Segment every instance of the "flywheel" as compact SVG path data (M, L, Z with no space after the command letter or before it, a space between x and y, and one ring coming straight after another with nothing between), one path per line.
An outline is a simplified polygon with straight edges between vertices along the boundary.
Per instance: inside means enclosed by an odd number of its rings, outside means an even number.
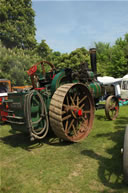
M84 139L89 133L92 127L94 118L94 104L92 96L90 92L86 86L80 83L75 83L70 84L67 84L63 85L56 90L51 100L49 112L50 123L51 127L54 132L58 137L68 141L75 142L77 142Z

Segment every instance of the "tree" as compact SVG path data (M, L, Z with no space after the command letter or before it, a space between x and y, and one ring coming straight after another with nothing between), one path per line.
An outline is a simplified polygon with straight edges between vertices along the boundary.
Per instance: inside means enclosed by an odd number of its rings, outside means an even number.
M56 66L60 68L70 68L75 69L81 64L85 62L89 63L90 58L89 57L88 51L83 47L82 48L78 48L70 53L71 54L65 53L61 54L56 57L56 61L54 57L54 59L56 62Z
M16 47L25 49L28 48L30 49L35 47L36 43L35 36L35 31L34 18L35 14L32 8L32 4L31 0L1 0L0 3L0 39L4 45L8 48L12 48Z
M26 50L16 48L12 49L8 49L1 44L1 41L0 44L0 79L7 79L11 80L12 85L18 85L20 86L25 85L30 83L30 78L27 73L27 71L31 66L40 61L41 61L41 59L38 55L31 51L28 52L28 49L26 53Z
M101 73L102 77L104 75L112 76L116 78L121 77L123 77L127 72L128 74L128 32L126 35L125 33L124 39L120 38L119 38L115 41L115 45L114 45L110 47L110 45L109 43L105 43L101 42L95 43L97 52L97 58L98 72Z
M40 56L41 56L43 60L50 60L51 59L52 49L50 49L50 48L46 42L45 40L42 40L40 44L38 44L36 50L39 55Z
M119 38L117 39L115 44L119 46L124 52L126 58L128 59L128 33L126 33L124 39L124 40L121 38Z
M103 76L107 75L107 70L109 63L109 61L111 57L111 48L109 43L97 42L99 43L95 43L96 48L97 60L97 72L100 73L101 76Z
M81 64L85 62L90 63L89 60L90 62L89 54L87 50L83 47L82 48L78 48L70 53L69 57L70 59L70 67L72 68L76 68Z
M109 68L107 69L107 73L111 75L111 76L118 77L123 77L127 72L128 74L128 34L125 34L125 36L124 40L121 38L117 39L114 46L112 47L111 52L111 58L109 62Z
M58 65L61 61L61 53L58 51L54 51L56 52L52 52L52 58L51 63L53 63L56 68Z

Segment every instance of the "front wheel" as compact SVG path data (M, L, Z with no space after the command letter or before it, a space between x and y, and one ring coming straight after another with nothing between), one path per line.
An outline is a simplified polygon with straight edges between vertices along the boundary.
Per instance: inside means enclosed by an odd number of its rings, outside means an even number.
M106 99L105 110L106 117L110 120L115 120L117 118L119 111L119 105L118 98L113 95L111 96L110 96Z
M128 126L127 126L125 131L124 140L123 156L123 167L124 179L125 183L127 183L128 185Z

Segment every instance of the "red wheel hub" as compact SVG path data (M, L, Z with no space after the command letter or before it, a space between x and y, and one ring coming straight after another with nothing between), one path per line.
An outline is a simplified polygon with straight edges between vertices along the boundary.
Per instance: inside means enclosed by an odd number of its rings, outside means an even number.
M81 115L82 117L82 110L80 109L75 109L73 110L75 114L75 115L80 117Z
M78 116L82 116L82 110L80 108L78 111Z

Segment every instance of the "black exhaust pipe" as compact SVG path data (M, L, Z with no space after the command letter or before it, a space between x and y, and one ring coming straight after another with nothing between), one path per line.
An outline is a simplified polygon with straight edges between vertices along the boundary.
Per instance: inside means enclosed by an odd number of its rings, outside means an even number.
M91 65L92 70L96 76L97 72L96 59L96 48L92 48L88 51L90 51L90 55Z

